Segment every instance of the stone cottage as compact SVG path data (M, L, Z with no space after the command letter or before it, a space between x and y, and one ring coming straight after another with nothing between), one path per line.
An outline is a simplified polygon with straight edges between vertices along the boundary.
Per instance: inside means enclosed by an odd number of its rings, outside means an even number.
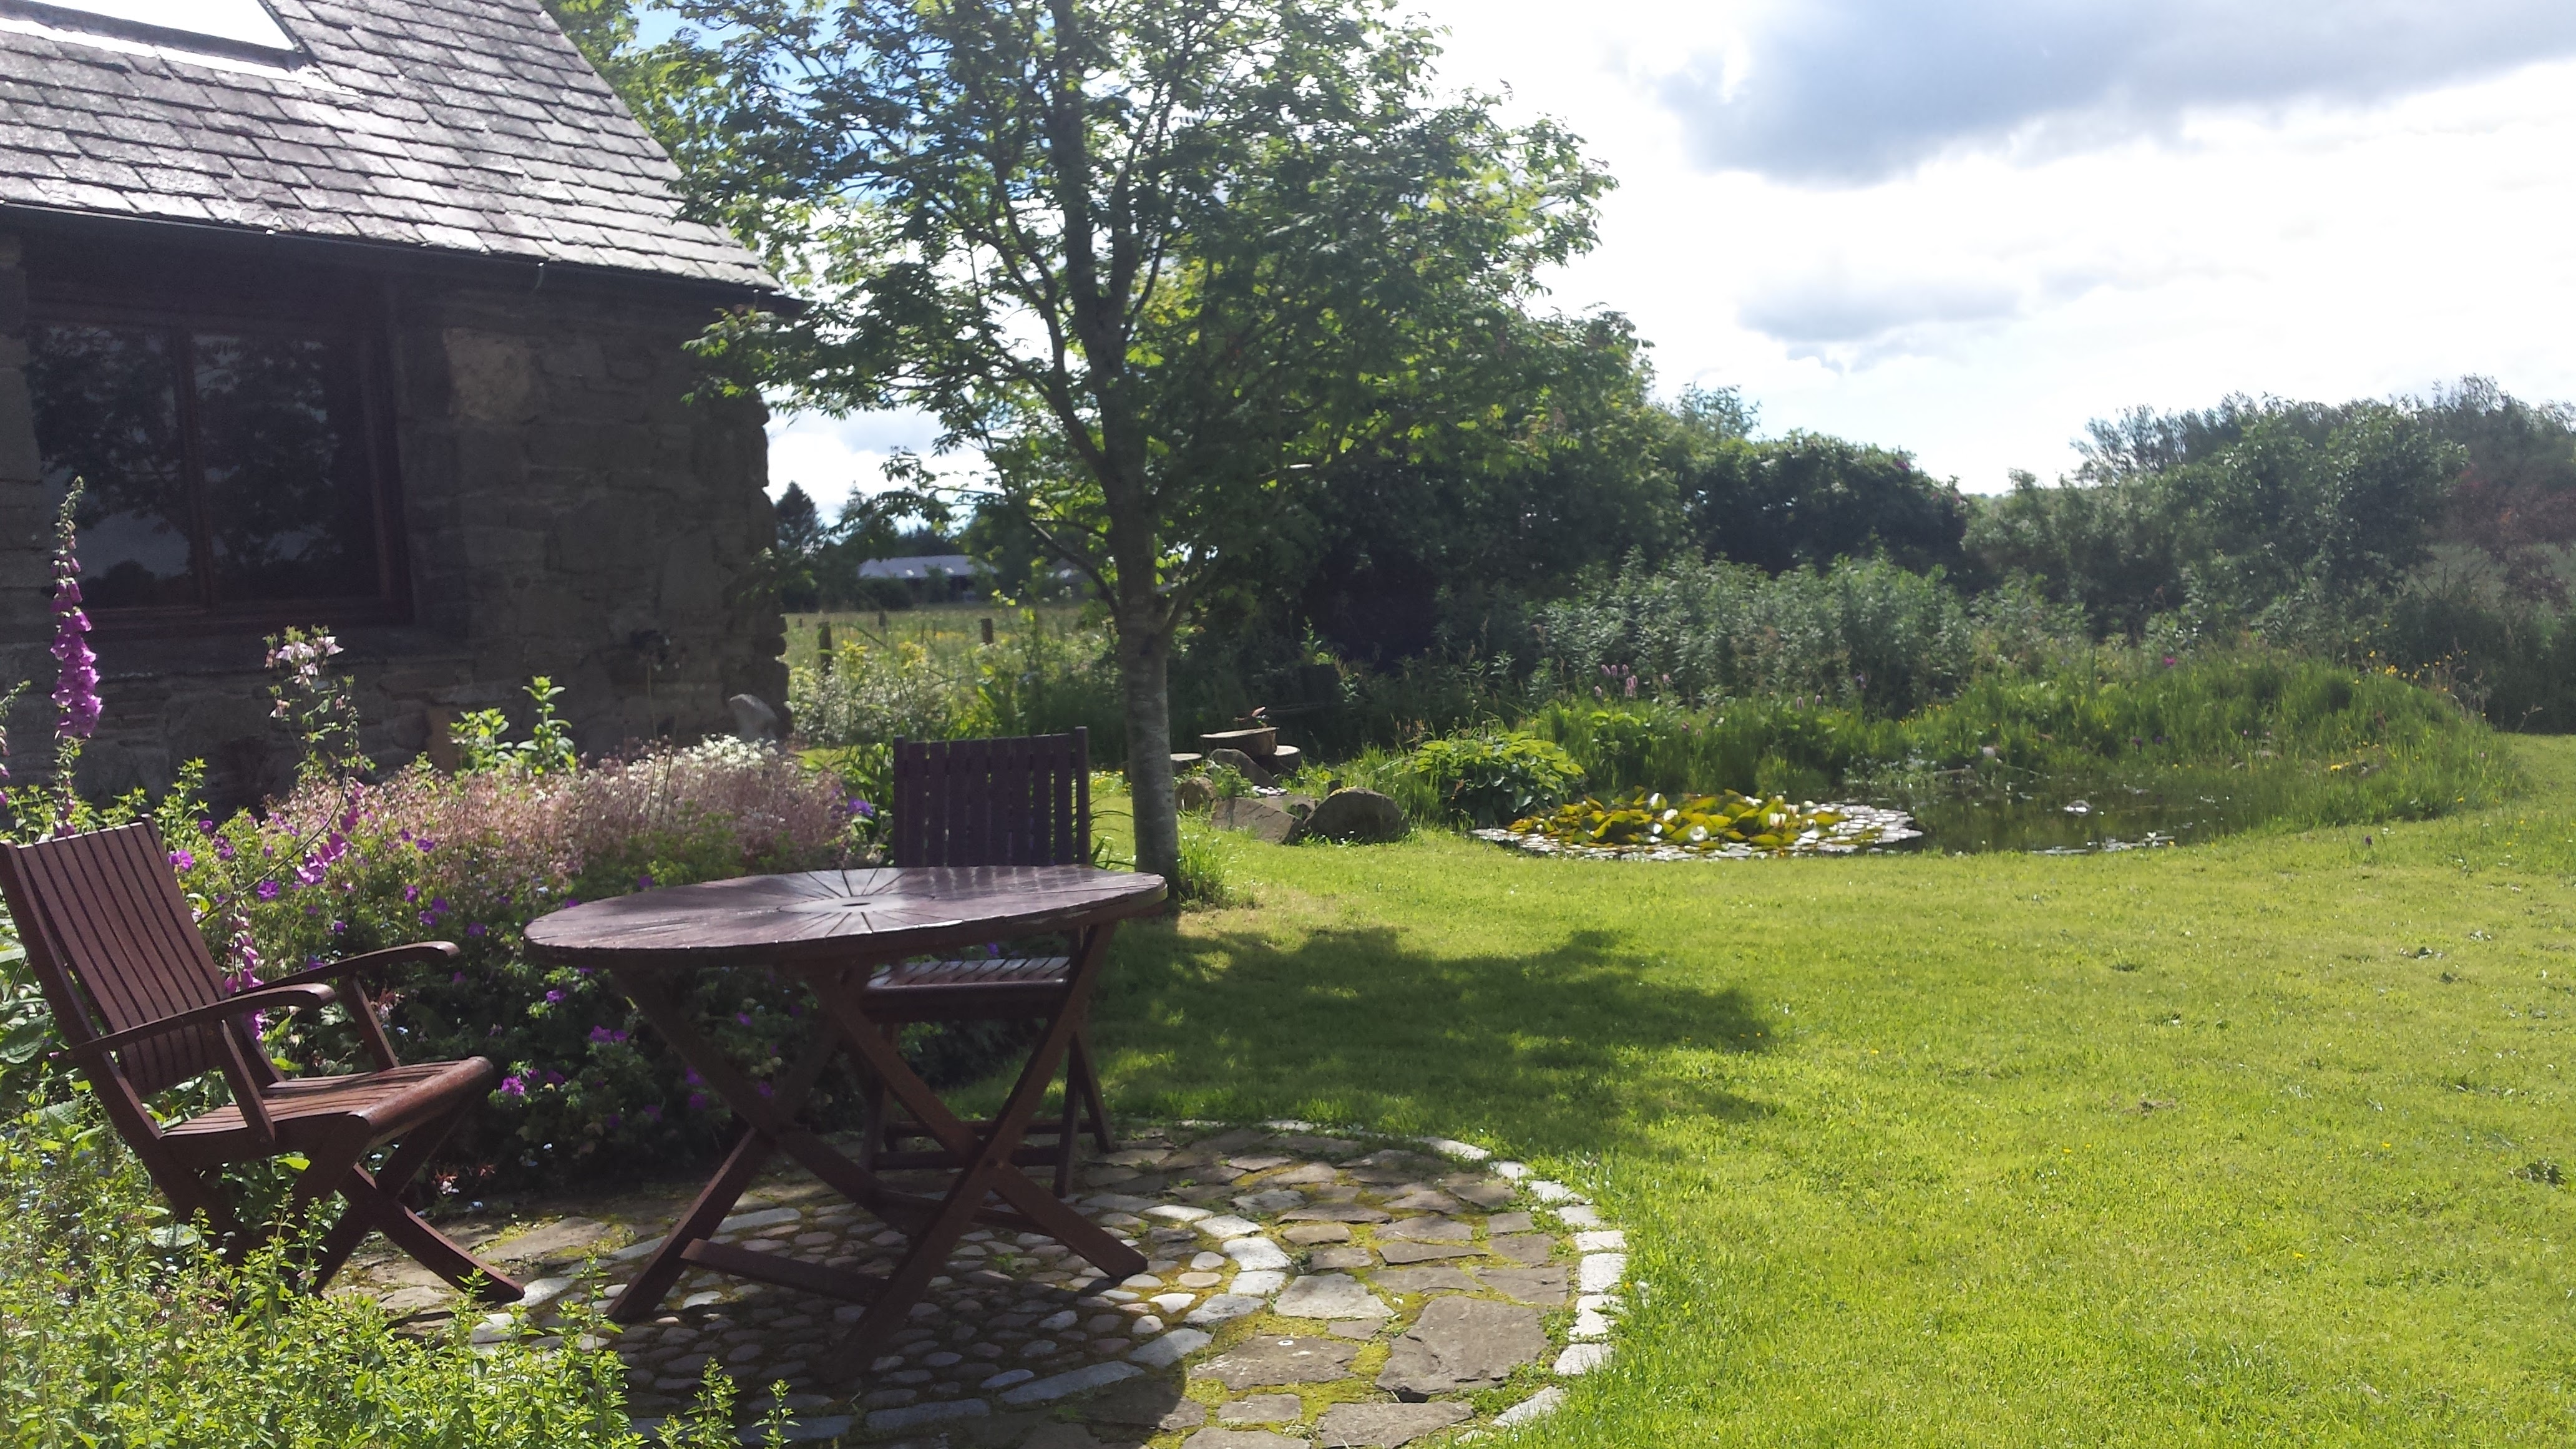
M454 714L492 704L519 706L529 676L552 675L585 749L729 729L728 696L783 696L782 623L760 575L771 534L762 410L754 401L702 401L687 342L726 309L778 304L778 285L724 233L681 217L674 166L533 0L0 0L0 678L37 684L10 724L22 772L47 748L50 522L73 477L86 481L80 543L107 710L83 771L98 788L161 784L189 757L209 760L220 796L238 801L281 784L292 747L270 715L263 638L290 623L336 630L379 759L441 753Z

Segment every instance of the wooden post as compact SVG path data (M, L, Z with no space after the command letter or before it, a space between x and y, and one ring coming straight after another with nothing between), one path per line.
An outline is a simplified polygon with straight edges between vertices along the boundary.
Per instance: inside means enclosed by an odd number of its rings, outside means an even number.
M992 645L995 641L994 621L989 616L980 620L981 643L986 646Z
M833 666L833 645L831 625L827 619L818 624L817 641L818 653L817 670L820 675L829 676Z

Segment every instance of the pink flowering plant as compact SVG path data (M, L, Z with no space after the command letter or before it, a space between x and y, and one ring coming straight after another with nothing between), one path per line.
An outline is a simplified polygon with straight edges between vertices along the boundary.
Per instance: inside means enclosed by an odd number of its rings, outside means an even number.
M448 974L393 982L379 1000L401 1051L420 1059L488 1055L505 1073L490 1105L452 1145L445 1181L475 1187L560 1180L574 1171L696 1156L717 1146L732 1119L647 1030L607 979L529 959L522 935L533 918L585 899L744 874L824 867L856 858L851 803L837 780L765 747L713 739L692 747L659 746L566 769L538 767L544 752L500 751L451 776L418 762L376 780L309 760L292 791L260 812L196 820L171 841L173 868L245 965L314 963L415 940L449 939L463 951ZM804 1027L800 994L761 973L730 972L700 983L694 1004L712 1036L761 1073L775 1071ZM360 1065L355 1042L343 1027L300 1030L282 1045L307 1070L348 1070ZM855 1084L828 1084L824 1110ZM300 670L311 655L281 657L280 670Z

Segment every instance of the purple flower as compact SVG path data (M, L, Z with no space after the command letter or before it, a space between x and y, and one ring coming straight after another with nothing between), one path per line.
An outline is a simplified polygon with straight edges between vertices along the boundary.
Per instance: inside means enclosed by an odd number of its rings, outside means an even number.
M773 1089L770 1083L766 1082L756 1083L756 1090L760 1096L767 1098L773 1096Z
M407 885L403 888L402 897L406 903L416 903L419 898L419 889L417 885Z
M433 912L424 910L417 914L417 920L423 928L434 927L437 922L437 917Z
M229 838L218 836L215 841L215 847L218 858L222 861L228 863L236 859L237 849Z
M422 836L417 838L412 842L420 852L427 853L433 851L436 847L436 840L426 836Z
M865 818L874 818L877 810L873 803L863 798L851 797L848 808L851 814Z
M743 1026L748 1027L752 1025L752 1018L750 1014L746 1013L742 1013L737 1016L738 1023Z
M280 891L279 883L273 880L261 880L255 888L255 895L261 902L272 902L278 898Z
M659 1122L662 1114L659 1104L646 1104L640 1110L641 1114L649 1121Z
M434 897L431 903L430 910L444 914L449 908L449 902L443 897Z
M346 933L348 929L348 922L341 920L335 920L330 923L330 929L333 934L337 935Z
M627 1033L602 1026L594 1026L589 1034L589 1040L596 1044L621 1044L629 1038Z
M611 1111L603 1120L603 1127L609 1130L614 1130L622 1126L622 1113Z
M487 932L487 926L480 922L469 923L464 933L470 938L478 938L484 936Z
M690 1092L686 1103L691 1111L704 1111L708 1104L708 1098L704 1093L696 1092Z
M545 993L544 1001L547 1005L561 1004L565 999L565 994L560 990L550 990Z
M452 973L451 984L460 985L464 983L465 979L465 973L460 971Z
M82 608L74 517L78 494L67 496L57 527L58 545L54 561L56 634L50 651L60 664L57 685L51 696L61 714L57 726L58 738L89 738L101 714L95 656L83 637L92 627Z
M202 818L196 824L201 833L209 836L216 835L218 828L217 823L210 818Z
M693 1068L684 1068L684 1081L687 1085L696 1086L703 1084L703 1080Z
M654 879L651 874L647 873L639 876L637 887L639 891L650 890L654 888Z
M501 1095L514 1098L525 1098L527 1091L526 1081L520 1076L512 1075L503 1079L498 1088Z
M178 871L184 872L195 869L196 859L191 851L181 849L169 853L170 864Z

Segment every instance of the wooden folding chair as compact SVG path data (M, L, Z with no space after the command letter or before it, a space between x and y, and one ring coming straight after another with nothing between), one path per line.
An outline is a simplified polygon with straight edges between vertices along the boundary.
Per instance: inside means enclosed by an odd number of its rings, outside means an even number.
M1091 852L1087 729L1068 734L939 742L895 741L892 864L909 867L1088 865ZM885 1023L1043 1019L1063 1004L1074 963L1070 956L1052 954L903 964L879 971L864 992L863 1007L871 1018ZM1086 1126L1103 1154L1117 1149L1084 1027L1078 1023L1066 1055L1064 1104L1053 1147L1029 1145L1016 1158L1023 1166L1053 1161L1057 1194L1069 1193L1078 1136ZM872 1083L865 1102L862 1163L880 1168L950 1165L946 1151L900 1151L901 1139L932 1136L921 1124L887 1120L883 1086Z
M450 942L427 942L358 955L232 994L189 910L155 829L137 824L28 846L0 845L0 887L69 1056L86 1075L111 1122L182 1217L202 1216L236 1261L268 1234L247 1232L236 1219L218 1170L227 1164L301 1154L309 1161L291 1196L287 1222L299 1221L321 1195L337 1189L348 1208L321 1241L310 1278L318 1293L373 1228L445 1280L496 1304L520 1299L520 1286L440 1233L399 1201L399 1195L463 1116L490 1092L498 1071L488 1058L405 1066L399 1063L358 974L376 968L447 961L458 953ZM282 1078L268 1061L246 1019L260 1011L327 1005L342 1002L379 1071L349 1076ZM165 1127L144 1105L148 1096L211 1071L223 1072L234 1103ZM394 1150L374 1174L362 1166L367 1153L390 1144Z

